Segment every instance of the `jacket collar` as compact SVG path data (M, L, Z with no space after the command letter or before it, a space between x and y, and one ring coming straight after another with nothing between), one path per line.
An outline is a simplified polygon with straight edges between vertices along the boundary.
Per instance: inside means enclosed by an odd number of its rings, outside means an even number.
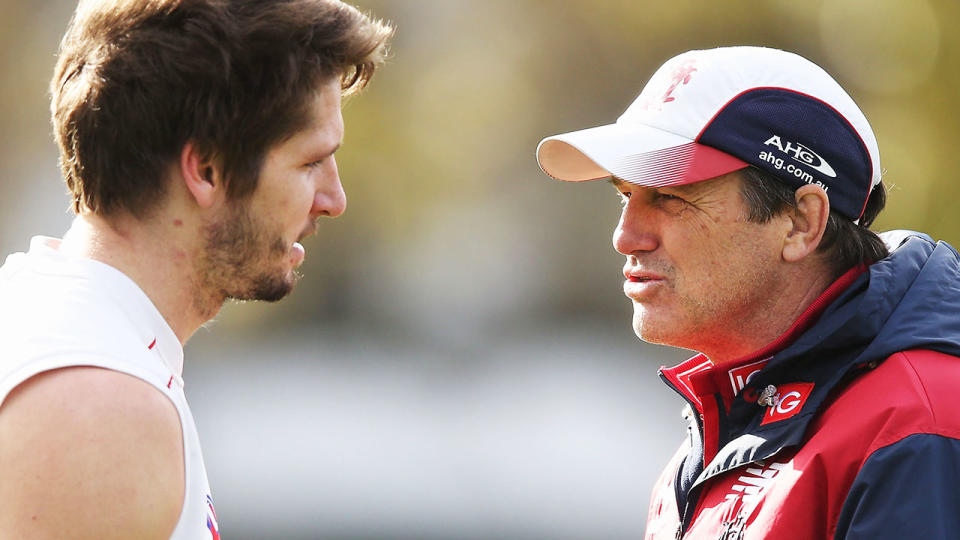
M699 354L672 368L661 368L660 375L696 409L702 419L704 460L708 463L697 482L748 462L763 459L800 442L813 415L839 380L846 374L846 370L838 371L833 363L814 363L822 369L810 370L786 370L780 356L789 355L790 347L815 325L826 309L863 276L868 267L861 264L842 275L813 302L785 333L760 350L722 366L714 366L704 355ZM771 385L777 389L771 396L776 404L771 407L759 405L758 400L763 389ZM797 367L797 362L788 362L792 366Z
M720 366L714 366L704 354L698 354L672 368L660 367L660 373L666 379L702 414L703 396L720 393L728 404L743 391L743 398L756 402L758 384L753 381L763 370L776 353L788 347L816 323L823 311L866 270L866 266L860 265L845 273L821 294L801 315L787 331L763 348L742 358Z

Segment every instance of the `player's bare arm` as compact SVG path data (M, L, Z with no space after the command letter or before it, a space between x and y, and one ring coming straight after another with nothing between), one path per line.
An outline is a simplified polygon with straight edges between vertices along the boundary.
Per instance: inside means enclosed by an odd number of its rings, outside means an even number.
M172 402L152 385L122 372L91 367L72 367L45 372L31 378L14 389L0 407L0 526L4 538L139 539L168 539L177 523L184 496L184 465L180 421Z

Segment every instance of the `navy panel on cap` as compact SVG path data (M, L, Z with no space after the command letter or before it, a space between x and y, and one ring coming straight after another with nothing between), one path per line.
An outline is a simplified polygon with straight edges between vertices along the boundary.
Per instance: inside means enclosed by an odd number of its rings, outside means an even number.
M818 184L826 190L832 208L853 221L860 217L871 189L872 167L868 150L852 125L834 109L816 98L781 88L760 88L743 93L726 105L701 133L698 142L717 148L771 173L795 190L808 183Z

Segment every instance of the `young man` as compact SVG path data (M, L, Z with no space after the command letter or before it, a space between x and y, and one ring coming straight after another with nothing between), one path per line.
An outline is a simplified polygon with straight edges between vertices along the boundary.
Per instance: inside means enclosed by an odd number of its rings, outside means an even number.
M53 125L63 171L77 216L63 239L34 237L29 252L9 256L0 275L0 538L219 538L218 527L196 432L182 389L182 344L229 299L276 301L292 291L305 252L299 241L315 231L317 218L340 216L346 204L334 157L343 137L340 96L363 88L381 60L391 28L336 0L268 0L256 2L200 0L134 0L107 2L81 1L65 35L51 86Z
M646 538L955 538L960 527L960 412L953 398L960 383L960 262L954 248L917 233L886 234L883 241L867 228L885 204L877 144L869 124L855 103L825 71L797 55L773 49L736 47L684 53L666 62L616 123L546 138L537 149L539 164L552 177L573 182L611 177L624 205L613 246L626 257L624 291L634 306L633 327L641 339L700 352L682 365L660 369L660 377L686 399L689 435L656 484L648 514Z

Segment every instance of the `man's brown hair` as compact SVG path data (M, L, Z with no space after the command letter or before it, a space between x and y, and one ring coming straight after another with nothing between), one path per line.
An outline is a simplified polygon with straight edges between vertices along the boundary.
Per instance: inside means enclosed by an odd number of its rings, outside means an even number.
M306 126L311 98L324 81L339 77L345 96L364 87L383 58L392 28L337 0L121 0L115 1L81 0L63 39L51 87L53 128L61 155L61 168L78 214L84 209L106 217L121 211L142 217L166 196L166 175L188 141L219 166L231 198L242 198L253 192L267 150Z
M868 198L863 214L856 223L834 211L830 211L823 236L816 252L823 254L834 276L838 277L858 264L871 264L888 256L889 252L882 239L869 228L886 204L886 188L882 182L873 188ZM747 206L748 220L757 223L765 223L777 215L797 208L794 191L783 182L769 172L751 166L741 170L741 194Z

